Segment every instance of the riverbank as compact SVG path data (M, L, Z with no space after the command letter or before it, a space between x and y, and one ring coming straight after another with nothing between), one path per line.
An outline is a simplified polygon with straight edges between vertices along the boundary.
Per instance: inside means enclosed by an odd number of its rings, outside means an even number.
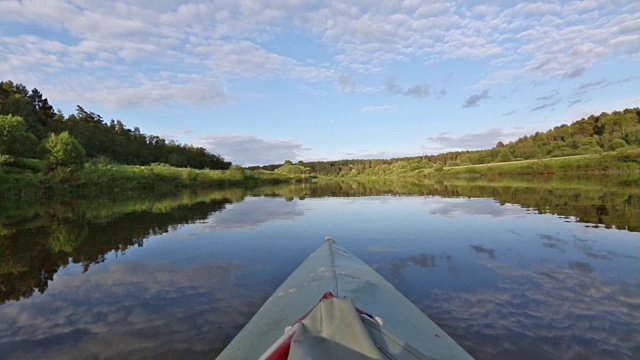
M335 176L325 176L324 179L339 178L354 178L358 179L375 178L428 178L432 179L443 178L449 178L482 177L491 178L506 176L597 174L613 174L640 173L640 148L623 148L617 151L600 154L586 155L492 163L473 165L441 165L425 162L419 159L408 160L361 169L355 167L343 170Z
M615 152L592 155L571 156L565 157L489 164L466 166L446 167L441 169L440 175L445 176L473 175L484 176L535 175L558 174L584 174L589 173L593 174L620 173L637 173L640 169L640 149L636 148ZM436 168L432 172L440 171Z
M134 194L144 193L169 194L182 189L205 189L229 187L252 187L285 183L292 181L288 175L264 171L249 171L236 167L226 170L200 170L170 167L166 165L136 166L88 163L79 171L63 168L47 174L42 171L43 165L35 161L28 161L22 169L6 167L0 168L0 193L4 200L26 200L47 197L61 197L59 196L125 198Z
M183 189L204 189L238 187L248 188L310 180L316 176L307 172L290 174L285 171L248 170L237 167L226 170L202 170L177 168L162 164L147 166L134 166L89 162L78 172L64 167L49 173L44 172L44 163L36 160L25 160L21 168L0 166L0 195L4 201L32 201L43 198L71 197L78 198L125 198L143 193L170 194ZM594 155L586 155L474 165L461 165L449 166L435 165L417 160L401 161L365 169L354 169L342 171L337 176L321 176L320 180L343 179L429 179L484 178L489 179L538 175L558 175L567 176L583 174L640 174L640 148L626 148L617 151Z

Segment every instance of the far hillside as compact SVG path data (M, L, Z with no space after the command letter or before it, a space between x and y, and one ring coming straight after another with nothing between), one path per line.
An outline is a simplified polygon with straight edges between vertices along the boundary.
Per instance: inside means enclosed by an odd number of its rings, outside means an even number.
M311 173L323 176L335 176L349 174L361 174L370 173L375 169L401 164L405 170L418 170L426 168L442 166L453 167L469 165L490 164L525 160L546 159L582 155L595 155L609 152L636 149L640 148L640 108L633 108L609 113L605 112L575 121L570 125L561 125L543 133L539 132L505 144L499 141L492 149L475 151L459 151L416 157L369 160L346 160L319 162L307 162L303 164ZM281 164L256 167L266 170L275 170L282 165ZM636 153L632 150L631 156Z

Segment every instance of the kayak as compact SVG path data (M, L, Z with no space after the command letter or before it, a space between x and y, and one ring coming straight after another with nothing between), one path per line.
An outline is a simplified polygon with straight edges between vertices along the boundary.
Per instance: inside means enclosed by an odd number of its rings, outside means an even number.
M469 354L395 288L370 267L328 237L320 248L311 254L270 297L247 324L219 355L218 359L263 359L268 360L295 359L473 359Z

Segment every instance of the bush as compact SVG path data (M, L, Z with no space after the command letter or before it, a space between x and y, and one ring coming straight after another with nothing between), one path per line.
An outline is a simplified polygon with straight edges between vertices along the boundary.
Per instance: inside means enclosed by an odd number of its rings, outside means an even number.
M55 169L61 167L67 167L73 169L80 169L83 167L85 160L85 151L82 146L66 131L58 135L52 133L45 145L48 152L47 160L50 169Z
M579 153L584 154L602 154L603 152L602 148L596 145L592 145L590 146L581 146L578 150Z
M614 139L609 145L610 150L615 150L613 151L626 147L627 145L627 144L624 140L620 139Z
M112 160L108 157L103 155L100 155L92 159L88 162L91 164L98 167L106 167L118 164Z
M640 163L640 148L632 147L624 147L626 148L622 148L618 149L615 156L618 161L623 162Z
M496 160L496 162L500 163L501 162L508 162L512 161L512 158L508 152L504 151L502 151L498 156Z
M0 154L0 167L3 166L9 165L13 162L13 158L11 156L5 155Z

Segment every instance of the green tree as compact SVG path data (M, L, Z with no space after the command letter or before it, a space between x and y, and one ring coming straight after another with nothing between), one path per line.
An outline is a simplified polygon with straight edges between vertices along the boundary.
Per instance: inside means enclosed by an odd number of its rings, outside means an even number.
M496 162L507 162L512 161L512 157L510 155L508 151L501 151L496 160Z
M21 117L9 115L0 115L0 154L18 157L25 157L30 156L33 154L37 140L35 136L27 131L26 123Z
M66 131L58 135L52 133L46 143L46 148L48 152L48 160L50 168L64 167L68 167L76 169L82 168L85 161L85 152L81 145Z
M38 121L37 111L29 98L20 94L15 94L8 97L1 105L0 110L0 114L18 116L22 118L25 122L29 131L40 138L44 137L46 130Z

